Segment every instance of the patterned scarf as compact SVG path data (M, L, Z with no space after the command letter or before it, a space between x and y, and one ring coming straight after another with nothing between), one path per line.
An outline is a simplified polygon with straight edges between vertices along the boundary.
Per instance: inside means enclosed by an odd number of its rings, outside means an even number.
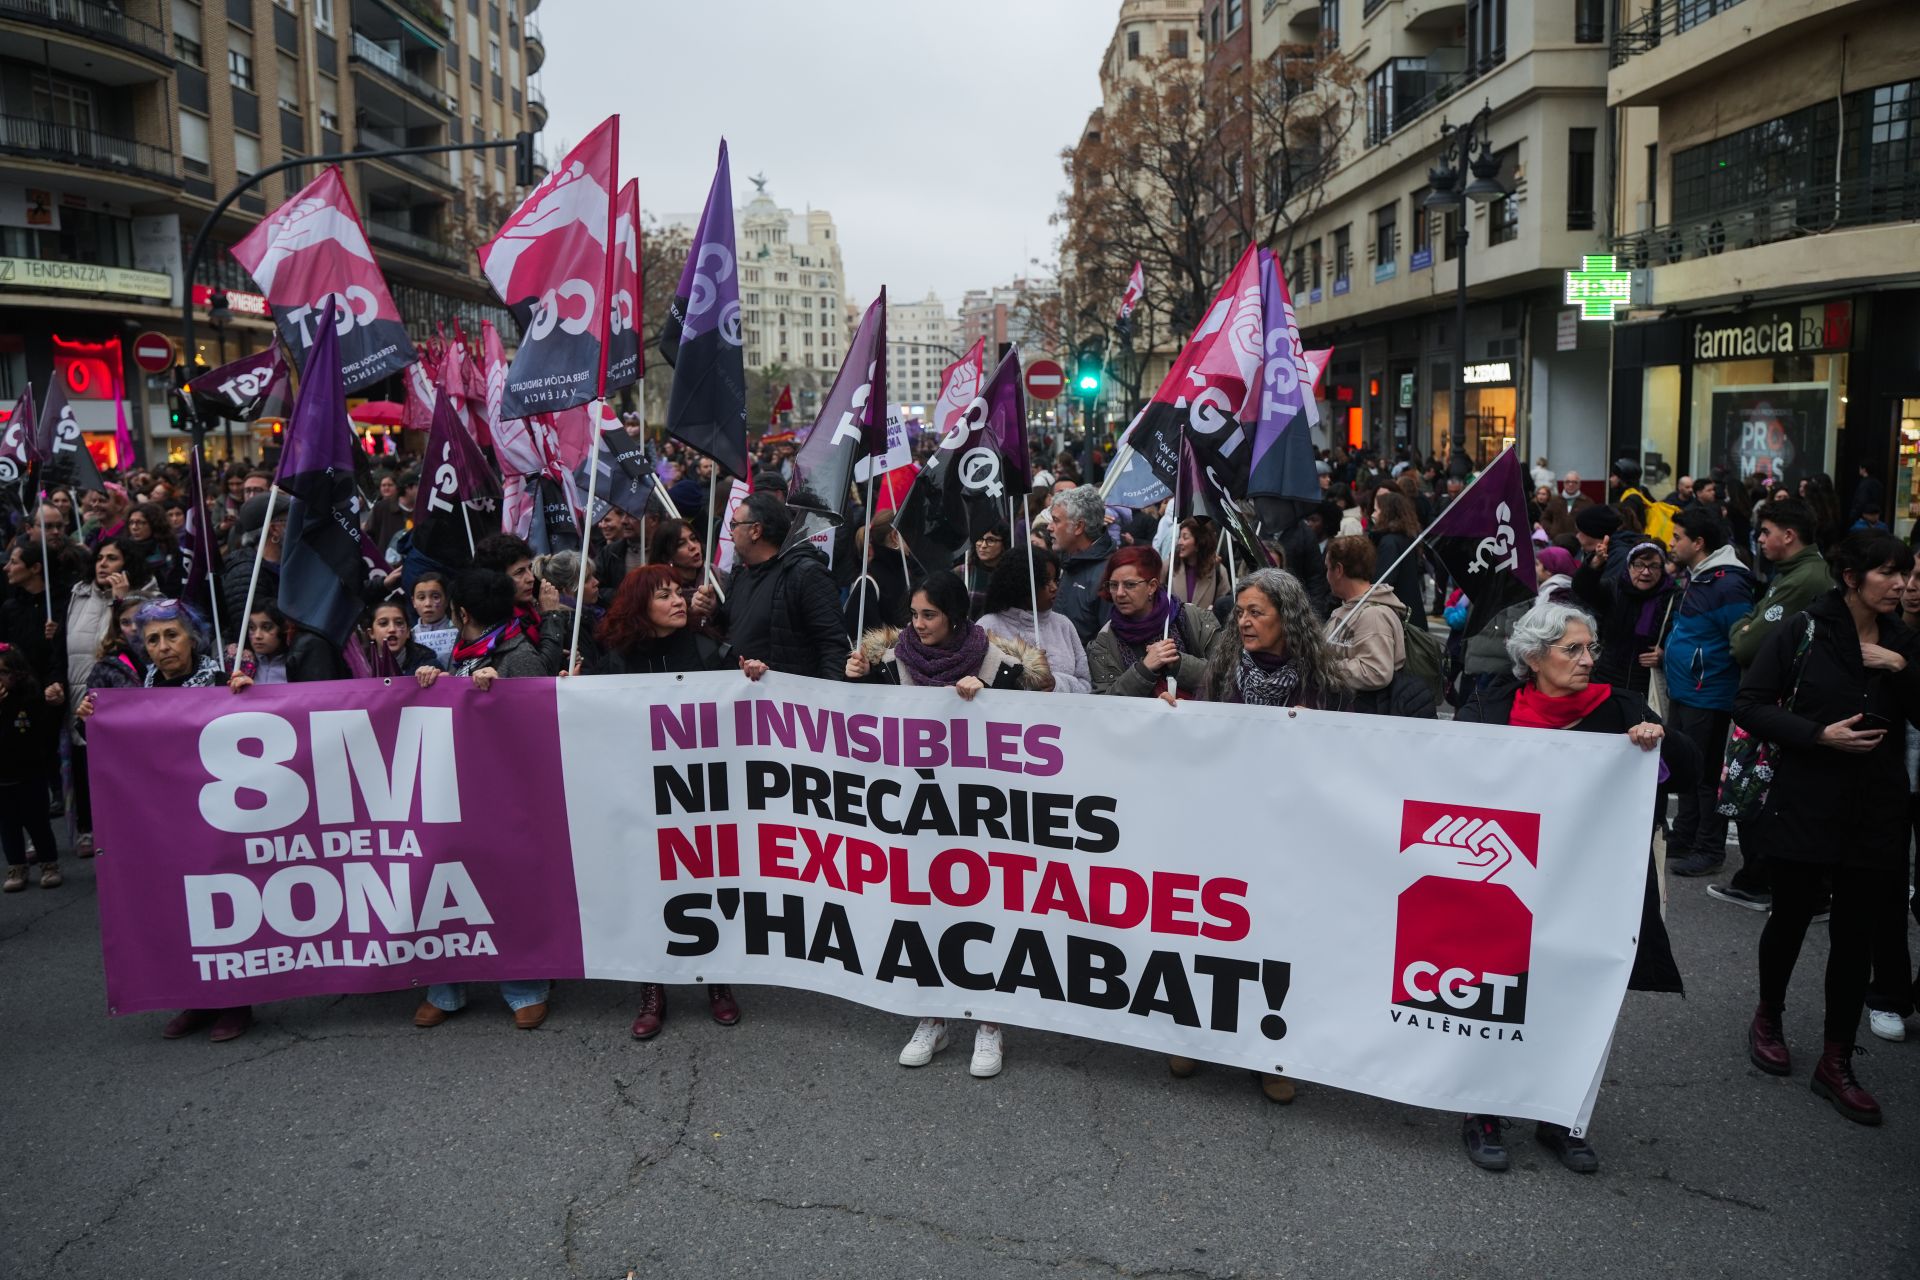
M518 635L527 634L520 617L516 617L469 642L457 642L451 652L452 662L463 663L487 656L499 644ZM529 634L529 641L538 642Z
M923 644L911 627L902 630L896 640L894 657L910 675L913 683L920 686L949 687L969 676L977 675L986 655L988 637L984 629L968 620L941 645L930 647Z
M1243 648L1240 653L1234 679L1240 702L1249 705L1284 707L1294 705L1299 693L1301 678L1297 664L1289 658L1263 653L1255 653Z

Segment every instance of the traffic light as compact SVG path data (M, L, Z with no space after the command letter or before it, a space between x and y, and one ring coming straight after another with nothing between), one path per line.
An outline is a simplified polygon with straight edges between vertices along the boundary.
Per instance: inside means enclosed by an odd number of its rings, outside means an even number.
M1075 391L1082 396L1090 399L1099 396L1102 383L1102 372L1100 354L1090 349L1080 353L1077 359L1073 383Z
M523 188L534 186L536 182L535 165L534 135L530 132L523 131L517 133L515 139L515 160L516 184Z

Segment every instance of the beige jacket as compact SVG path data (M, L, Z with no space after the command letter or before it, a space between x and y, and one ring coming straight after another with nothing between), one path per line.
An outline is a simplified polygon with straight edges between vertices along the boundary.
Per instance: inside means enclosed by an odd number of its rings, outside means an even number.
M1406 666L1407 656L1403 625L1409 610L1390 589L1380 586L1355 615L1356 600L1343 603L1329 617L1327 634L1330 638L1338 632L1341 638L1334 644L1334 670L1357 691L1381 690L1391 684L1396 673Z

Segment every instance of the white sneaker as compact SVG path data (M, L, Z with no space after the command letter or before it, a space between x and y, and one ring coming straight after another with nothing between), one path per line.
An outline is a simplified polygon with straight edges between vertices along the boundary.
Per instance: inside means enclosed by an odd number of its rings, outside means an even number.
M1898 1042L1906 1039L1906 1028L1904 1019L1900 1015L1890 1012L1869 1009L1869 1026L1872 1033L1881 1039Z
M935 1054L948 1046L948 1037L944 1020L936 1019L922 1019L912 1037L899 1056L900 1065L907 1067L925 1066Z
M1002 1033L1000 1029L983 1025L978 1030L969 1072L976 1078L990 1078L1000 1073L1003 1065L1003 1048Z

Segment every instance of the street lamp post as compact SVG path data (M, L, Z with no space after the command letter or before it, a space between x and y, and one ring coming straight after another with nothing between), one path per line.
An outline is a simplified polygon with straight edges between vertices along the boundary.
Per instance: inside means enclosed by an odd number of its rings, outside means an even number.
M1442 120L1443 149L1438 163L1429 171L1430 192L1423 204L1424 210L1458 211L1458 225L1454 240L1457 262L1457 281L1455 305L1456 361L1451 395L1449 475L1465 478L1474 467L1466 448L1465 391L1467 314L1468 204L1485 203L1508 192L1499 179L1500 163L1490 139L1491 104L1485 104L1464 126L1452 126Z

